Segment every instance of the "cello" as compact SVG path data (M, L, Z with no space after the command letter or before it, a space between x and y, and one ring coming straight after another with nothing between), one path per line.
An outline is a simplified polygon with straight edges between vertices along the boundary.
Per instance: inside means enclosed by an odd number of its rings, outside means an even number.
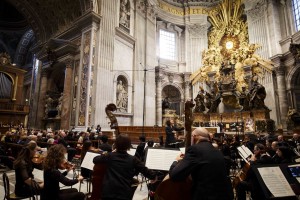
M175 200L191 200L192 198L191 194L192 185L192 181L190 176L188 177L183 181L173 181L169 178L168 174L164 179L159 185L155 192L155 200L166 200L170 199ZM185 147L187 148L192 145L191 144L191 128L193 121L192 108L196 105L191 101L187 101L185 104L185 127L186 131L185 142Z
M102 185L104 177L107 167L107 165L105 164L95 164L93 169L92 180L92 188L93 188L91 196L86 199L89 200L97 200L101 199L102 193Z

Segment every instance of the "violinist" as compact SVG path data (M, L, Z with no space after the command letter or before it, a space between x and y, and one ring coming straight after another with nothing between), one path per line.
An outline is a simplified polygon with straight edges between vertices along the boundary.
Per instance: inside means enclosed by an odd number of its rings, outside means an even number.
M226 174L226 169L224 159L222 153L218 149L214 148L210 140L209 132L203 127L200 127L195 129L192 133L192 139L194 144L186 149L185 155L181 155L177 156L176 160L172 165L169 173L171 180L176 181L182 181L186 179L190 174L192 178L192 200L206 199L225 200L229 200L233 199L233 193L230 180Z
M78 190L74 188L64 189L60 189L59 182L67 186L71 186L83 180L83 176L79 176L75 179L70 179L66 177L67 173L75 167L70 165L65 158L64 155L67 151L65 147L60 144L56 144L58 145L51 146L48 151L46 157L44 161L44 189L41 195L41 200L54 200L52 199L61 200L84 200L85 196L82 192L78 192ZM66 171L62 173L58 170L60 169L62 170L66 169Z
M13 164L14 164L15 174L16 179L15 192L17 196L28 197L38 193L38 191L36 190L42 189L44 184L42 183L41 183L37 185L34 184L34 180L32 163L32 159L36 152L37 145L35 141L30 141L20 152L17 157Z
M250 191L251 192L251 196L253 200L257 200L264 199L264 197L263 193L259 187L259 184L257 179L251 167L256 165L260 165L273 164L273 160L270 156L266 154L266 147L262 144L259 143L254 146L254 151L250 159L249 158L250 167L249 171L248 171L245 179L238 183L237 188L236 186L237 198L239 200L246 200L246 191Z
M116 138L115 145L116 150L104 156L97 156L93 159L94 164L106 164L107 168L104 176L101 200L131 200L134 194L134 191L131 186L133 178L136 174L140 172L146 177L150 179L155 179L156 175L153 171L148 169L138 158L127 153L131 146L131 141L129 137L125 134L121 134Z

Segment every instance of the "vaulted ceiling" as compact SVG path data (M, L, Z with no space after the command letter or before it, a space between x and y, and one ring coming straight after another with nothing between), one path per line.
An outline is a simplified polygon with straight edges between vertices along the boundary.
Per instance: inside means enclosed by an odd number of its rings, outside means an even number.
M27 21L27 22L33 30L38 42L42 42L49 38L54 34L61 28L69 24L75 19L81 15L82 11L82 5L84 5L83 0L48 0L44 1L38 0L3 0L5 1L19 11L19 15L15 17L23 16Z

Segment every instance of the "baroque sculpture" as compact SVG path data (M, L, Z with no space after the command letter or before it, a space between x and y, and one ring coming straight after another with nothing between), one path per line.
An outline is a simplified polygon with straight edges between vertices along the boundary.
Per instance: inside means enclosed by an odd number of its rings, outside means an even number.
M116 106L118 111L121 112L125 112L127 111L128 101L128 93L125 88L125 85L121 82L123 81L119 80L117 86L117 97Z
M230 0L224 0L221 4L214 9L209 10L209 20L212 26L208 35L209 41L208 49L202 53L202 66L195 72L191 75L190 79L193 85L200 83L207 86L207 90L205 94L204 104L210 114L216 112L221 98L225 106L230 108L234 111L246 111L250 109L257 109L268 110L264 103L266 95L265 89L257 80L264 77L264 71L272 72L273 68L272 62L263 59L254 52L260 47L258 44L249 44L247 23L243 14L242 0L236 0L234 5ZM195 98L196 106L193 112L203 112L203 106L199 108L201 99L199 95ZM249 87L249 93L246 91ZM253 77L251 81L249 77ZM200 88L200 93L203 93Z

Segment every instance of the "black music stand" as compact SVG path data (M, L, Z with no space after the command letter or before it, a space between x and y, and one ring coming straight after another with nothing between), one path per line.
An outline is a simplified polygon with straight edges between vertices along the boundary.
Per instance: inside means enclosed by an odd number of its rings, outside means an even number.
M281 165L275 164L277 165L257 165L251 166L252 169L256 177L257 181L258 185L259 184L261 191L258 191L262 193L263 193L266 200L276 199L277 200L298 200L297 196L295 195L300 195L300 184L291 174L288 170L288 164L279 164ZM269 190L265 184L258 170L259 168L268 167L275 167L277 166L280 168L286 179L290 185L295 194L294 196L282 197L274 197Z

